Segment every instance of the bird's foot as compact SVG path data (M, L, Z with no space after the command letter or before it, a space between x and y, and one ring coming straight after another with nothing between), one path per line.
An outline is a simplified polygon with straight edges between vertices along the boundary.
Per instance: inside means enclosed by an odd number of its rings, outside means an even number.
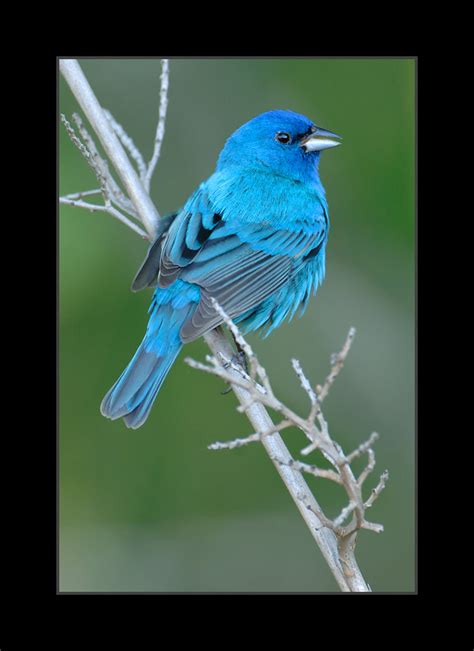
M238 352L233 355L230 361L224 364L224 368L226 369L236 365L240 366L248 375L248 363L247 358L243 350L237 344ZM231 390L231 385L227 389L221 392L221 395L227 395Z

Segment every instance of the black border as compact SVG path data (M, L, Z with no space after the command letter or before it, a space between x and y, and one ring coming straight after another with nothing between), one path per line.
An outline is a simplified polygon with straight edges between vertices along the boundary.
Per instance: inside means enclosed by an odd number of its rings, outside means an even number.
M252 55L218 55L199 55L191 58L208 59L230 59L234 58L243 59L283 59L290 58L319 59L323 58L338 59L415 59L415 65L415 204L414 208L415 220L415 255L416 261L415 284L415 393L415 461L417 469L415 479L415 592L381 592L367 593L373 595L390 595L415 596L419 594L418 577L418 430L418 359L417 355L418 333L418 267L417 263L418 243L418 207L419 201L418 182L419 178L418 169L418 119L419 97L418 91L419 61L419 56L406 54L382 55L305 55L301 54L288 56ZM334 592L293 592L289 593L255 592L131 592L124 591L116 592L91 592L59 591L59 426L56 430L57 479L56 488L56 544L57 548L56 557L56 596L93 595L129 595L133 596L164 595L168 596L181 595L267 595L326 596L347 594L338 591L336 584ZM136 56L124 55L102 56L60 55L56 56L56 73L57 77L56 96L56 102L57 124L60 125L59 114L59 59L64 58L93 59L101 58L110 59L159 59L163 57L174 59L187 59L191 57L182 55L176 56L166 54L158 56ZM56 248L57 261L59 258L58 238L59 226L59 205L57 205L57 238ZM56 131L56 161L59 161L59 127ZM59 316L59 281L57 277L57 307ZM57 409L59 404L59 379L57 375ZM59 174L57 162L57 180Z

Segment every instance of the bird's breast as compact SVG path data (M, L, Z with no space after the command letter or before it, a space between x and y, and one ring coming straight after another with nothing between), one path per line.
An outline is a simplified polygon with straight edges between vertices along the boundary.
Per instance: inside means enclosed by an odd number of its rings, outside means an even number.
M324 191L312 186L308 186L277 175L253 171L232 173L222 171L215 174L208 180L207 189L210 200L225 221L243 224L267 223L275 228L285 228L298 222L305 228L315 228L325 210L325 203Z

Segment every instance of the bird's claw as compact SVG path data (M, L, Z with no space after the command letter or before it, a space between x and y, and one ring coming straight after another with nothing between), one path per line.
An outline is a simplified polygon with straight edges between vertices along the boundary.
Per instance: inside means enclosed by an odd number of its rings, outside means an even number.
M248 365L247 358L245 354L241 349L239 352L235 353L232 357L230 361L225 363L223 366L225 369L229 368L234 365L238 365L242 367L244 371L248 374ZM221 395L227 395L231 390L230 384L228 388L221 392Z

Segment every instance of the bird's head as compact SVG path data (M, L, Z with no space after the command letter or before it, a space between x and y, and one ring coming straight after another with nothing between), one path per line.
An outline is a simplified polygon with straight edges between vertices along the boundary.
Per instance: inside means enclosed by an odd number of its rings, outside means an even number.
M321 150L339 145L340 136L317 126L305 116L287 110L276 110L263 113L246 123L234 132L227 141L218 160L217 169L221 170L229 166L237 166L246 170L265 170L295 180L309 182L318 178L317 167Z

